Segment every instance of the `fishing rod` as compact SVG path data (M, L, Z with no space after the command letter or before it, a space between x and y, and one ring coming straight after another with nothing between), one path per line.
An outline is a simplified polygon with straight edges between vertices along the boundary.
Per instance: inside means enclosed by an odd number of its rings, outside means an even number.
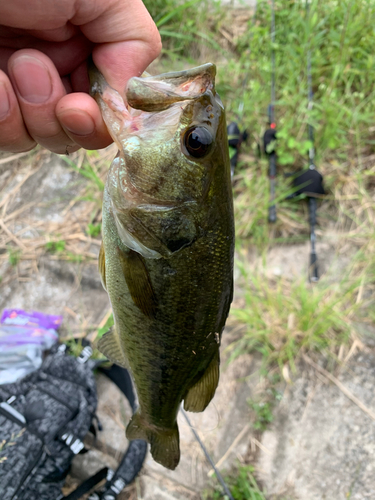
M248 137L248 133L246 128L242 133L237 122L232 121L227 128L230 162L231 174L232 179L237 165L241 144L246 141ZM241 122L241 117L243 113L244 107L244 95L247 83L249 76L250 69L248 69L245 75L242 85L242 99L240 102L238 107L237 120ZM254 5L254 11L252 23L254 27L255 23L257 10L257 0L255 0ZM249 57L251 52L251 44L252 36L253 32L251 32L250 40Z
M325 194L322 175L316 170L315 161L314 130L310 117L308 124L308 138L310 142L310 147L308 153L308 168L294 176L293 184L297 189L294 195L306 194L308 201L309 220L310 228L310 242L311 246L310 253L309 278L310 282L317 282L319 279L318 261L316 249L316 240L315 227L317 223L317 198ZM313 108L313 94L312 81L311 58L311 34L309 25L309 35L307 57L308 104L307 108L310 113ZM309 0L306 0L306 20L309 24L310 15Z
M269 171L270 193L270 203L268 215L268 221L271 223L275 223L277 219L275 199L277 161L276 152L276 133L275 110L276 91L275 76L275 0L272 0L271 7L271 101L268 107L268 121L269 127L265 132L263 138L264 152L268 155L269 161Z
M229 500L234 500L234 499L228 487L216 466L215 465L212 459L203 443L198 434L192 425L188 416L184 409L181 407L180 411L191 429L193 433L195 438L199 444L206 458L212 467L218 480L223 488L225 494Z

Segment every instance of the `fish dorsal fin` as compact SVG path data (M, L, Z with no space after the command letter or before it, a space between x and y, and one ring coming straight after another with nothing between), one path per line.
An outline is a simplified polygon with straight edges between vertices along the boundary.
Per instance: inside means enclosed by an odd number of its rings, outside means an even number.
M142 256L138 253L132 250L124 252L118 247L118 254L125 279L132 299L136 306L148 317L154 317L156 310L156 299L151 282L149 274L146 267Z
M105 253L103 243L102 241L99 253L98 266L102 285L105 290L106 288L106 284L105 265Z
M120 339L116 331L115 325L110 330L103 335L98 342L98 347L99 351L105 355L109 360L125 368L129 367L127 359L121 347Z
M215 393L219 379L219 350L217 352L202 376L188 391L184 399L184 409L193 412L203 412L205 409L212 399Z

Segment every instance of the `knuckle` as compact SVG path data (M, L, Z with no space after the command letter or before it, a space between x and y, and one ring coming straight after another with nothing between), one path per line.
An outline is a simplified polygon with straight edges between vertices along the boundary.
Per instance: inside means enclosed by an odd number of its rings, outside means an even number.
M76 150L75 148L79 149L79 146L70 138L61 130L57 132L48 134L38 135L34 133L32 135L33 139L39 144L52 152L59 154L67 154Z
M150 55L152 55L154 59L155 58L159 55L162 49L162 43L160 34L155 24L152 21L152 25L151 28L148 32L148 37L147 42L149 46L150 51Z
M36 142L26 133L22 131L17 133L13 133L15 131L3 130L3 127L0 127L0 151L7 152L17 153L29 151L36 146Z

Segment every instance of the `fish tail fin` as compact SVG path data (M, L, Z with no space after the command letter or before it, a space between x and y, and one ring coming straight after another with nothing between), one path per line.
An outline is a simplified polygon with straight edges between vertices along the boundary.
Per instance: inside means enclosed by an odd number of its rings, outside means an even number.
M219 352L217 352L202 376L188 391L184 399L184 409L193 412L203 412L214 396L219 380Z
M115 326L112 326L110 330L103 335L98 342L97 346L99 351L105 355L109 360L116 364L125 368L128 368L128 364L127 359L121 347L120 341L116 331Z
M142 439L148 441L151 446L151 454L154 460L170 470L174 470L178 464L180 459L179 434L177 422L173 428L166 429L162 428L152 427L145 421L139 413L136 413L132 418L126 430L126 435L129 440L138 439Z

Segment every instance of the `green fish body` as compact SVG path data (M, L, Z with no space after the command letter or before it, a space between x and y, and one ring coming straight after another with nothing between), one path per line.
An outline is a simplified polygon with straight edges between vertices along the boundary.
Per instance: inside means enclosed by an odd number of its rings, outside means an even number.
M150 443L153 458L167 468L175 469L180 457L177 415L182 400L187 411L202 412L214 396L219 377L219 350L220 340L232 299L233 285L234 219L224 107L214 89L215 65L207 64L191 70L130 79L125 102L117 91L110 87L95 67L90 68L91 93L98 103L108 129L120 150L110 167L104 194L102 231L103 242L99 258L99 269L113 309L114 327L99 340L98 349L112 361L130 369L137 391L140 406L125 431L129 439L145 439Z

